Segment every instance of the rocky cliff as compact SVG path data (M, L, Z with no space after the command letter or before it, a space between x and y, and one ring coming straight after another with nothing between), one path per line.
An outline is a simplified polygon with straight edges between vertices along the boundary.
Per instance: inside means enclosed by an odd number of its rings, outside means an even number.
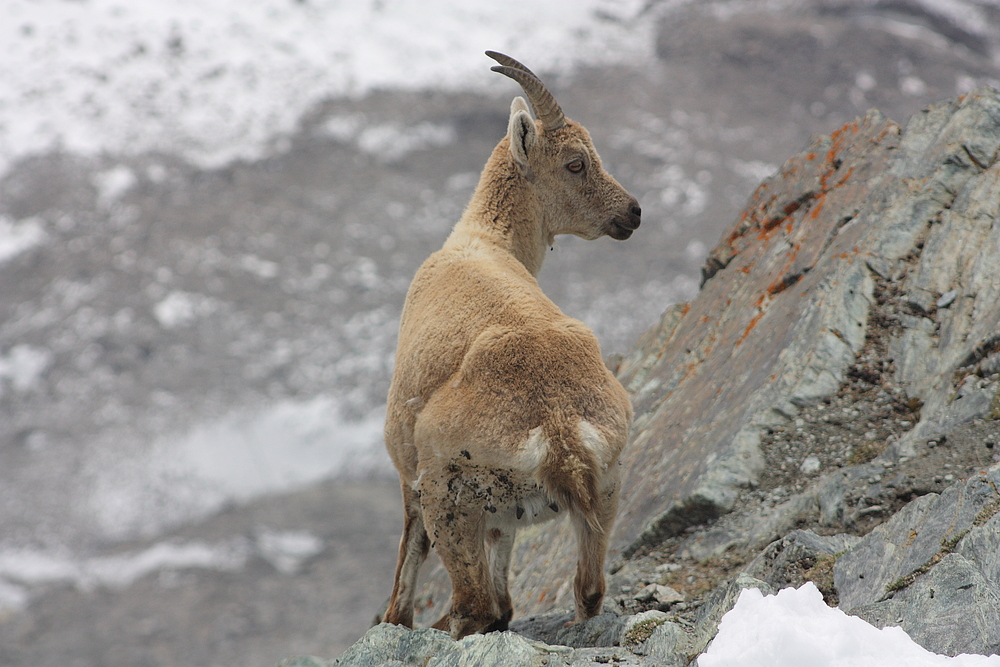
M508 664L507 657L585 664L604 661L612 645L633 664L685 664L705 648L742 587L753 586L769 591L812 579L831 603L880 626L901 625L920 644L938 653L1000 653L1000 229L1000 93L987 87L913 115L905 129L875 111L819 138L760 185L708 258L697 298L669 309L629 355L616 361L619 377L632 394L636 416L630 445L622 458L624 482L620 516L613 534L607 612L585 625L562 629L571 600L573 541L567 524L549 524L518 536L511 581L518 621L514 631L453 641L434 631L411 632L388 626L376 627L335 664L374 665L437 656L438 664ZM424 591L425 622L447 603L446 577L437 571ZM314 659L296 658L287 665L322 664Z

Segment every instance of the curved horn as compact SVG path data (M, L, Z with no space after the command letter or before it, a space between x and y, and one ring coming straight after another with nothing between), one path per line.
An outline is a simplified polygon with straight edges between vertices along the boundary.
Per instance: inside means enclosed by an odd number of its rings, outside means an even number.
M557 130L565 125L565 117L558 103L537 76L520 62L508 56L492 51L487 51L486 55L500 63L499 67L494 65L491 70L502 74L518 82L528 97L537 116L545 130Z

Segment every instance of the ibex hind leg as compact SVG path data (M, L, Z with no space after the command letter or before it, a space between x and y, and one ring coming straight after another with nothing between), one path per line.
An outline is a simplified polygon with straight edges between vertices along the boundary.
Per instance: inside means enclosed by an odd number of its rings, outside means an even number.
M601 530L596 530L584 517L573 515L573 521L578 541L579 552L576 576L574 582L575 616L573 623L584 621L601 613L606 586L604 568L609 536L612 529L617 508L617 486L610 491L605 491L604 502L598 507L597 518Z
M418 494L406 483L401 483L404 508L404 526L400 544L393 589L384 614L381 618L376 616L376 623L382 621L413 628L414 597L418 573L429 552L430 541L425 527Z
M509 567L515 534L515 529L491 528L486 535L486 544L491 577L495 591L500 614L500 618L488 627L485 632L507 630L513 614L512 602L508 588Z

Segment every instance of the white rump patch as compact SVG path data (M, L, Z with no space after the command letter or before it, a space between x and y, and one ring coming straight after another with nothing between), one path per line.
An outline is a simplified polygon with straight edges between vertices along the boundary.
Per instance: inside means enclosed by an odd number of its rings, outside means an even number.
M581 419L578 425L580 437L584 446L593 453L600 464L603 470L607 470L610 463L608 443L595 426L586 420Z
M544 435L542 426L538 426L530 431L518 457L515 466L518 469L526 472L533 473L540 467L542 462L548 451L548 441Z

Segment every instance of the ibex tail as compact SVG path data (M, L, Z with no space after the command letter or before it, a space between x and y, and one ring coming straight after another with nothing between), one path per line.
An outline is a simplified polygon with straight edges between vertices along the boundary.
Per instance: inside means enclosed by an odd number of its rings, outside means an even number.
M539 482L561 507L574 510L585 519L591 529L597 532L604 532L599 517L599 493L598 482L600 465L594 452L584 443L580 433L579 420L557 415L555 419L544 427L548 447L547 452L537 473Z

